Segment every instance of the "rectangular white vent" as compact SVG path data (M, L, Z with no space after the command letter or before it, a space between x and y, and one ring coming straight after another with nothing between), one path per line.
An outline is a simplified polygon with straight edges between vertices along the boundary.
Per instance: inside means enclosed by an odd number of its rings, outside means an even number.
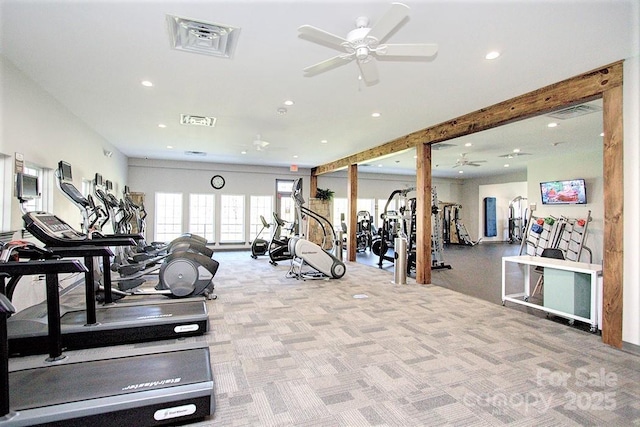
M583 104L571 107L556 111L547 115L557 119L564 120L592 113L601 111L602 109L597 106Z
M235 49L240 29L225 25L201 21L169 15L166 18L170 37L171 47L175 49L187 51L195 53L227 58L231 58Z
M181 114L180 119L180 124L185 125L193 126L197 126L214 127L217 119L215 117L199 116Z

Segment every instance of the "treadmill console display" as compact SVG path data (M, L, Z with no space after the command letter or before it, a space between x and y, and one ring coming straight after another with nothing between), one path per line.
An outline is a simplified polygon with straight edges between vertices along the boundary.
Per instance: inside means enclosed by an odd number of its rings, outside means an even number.
M45 214L43 215L37 215L34 219L39 222L41 226L51 234L57 235L57 237L72 238L80 238L84 240L84 237L80 235L67 224L62 221L54 215L50 214Z

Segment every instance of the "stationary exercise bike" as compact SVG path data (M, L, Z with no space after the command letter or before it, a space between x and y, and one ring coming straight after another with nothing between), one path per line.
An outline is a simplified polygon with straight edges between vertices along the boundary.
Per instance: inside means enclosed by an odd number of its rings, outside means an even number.
M258 256L267 254L269 247L269 243L266 239L261 239L260 237L262 233L265 229L269 229L271 225L265 219L263 215L260 215L261 223L262 221L263 226L252 243L251 248L251 257L256 260Z

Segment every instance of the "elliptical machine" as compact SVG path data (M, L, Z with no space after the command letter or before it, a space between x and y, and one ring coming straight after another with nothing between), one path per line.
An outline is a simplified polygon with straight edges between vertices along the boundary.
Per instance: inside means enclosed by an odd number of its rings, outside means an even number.
M265 229L269 229L271 225L265 219L263 215L259 215L263 226L253 241L251 245L251 257L256 260L260 256L267 254L269 247L269 243L264 239L259 238Z
M118 292L121 296L132 295L155 295L159 294L174 298L182 298L200 296L205 296L210 299L215 299L213 279L219 266L218 262L207 255L189 250L185 245L175 249L165 257L161 259L162 264L159 268L158 283L154 289L142 290L137 288L145 281L142 276L153 271L139 272L135 277L143 281L123 292ZM71 240L89 239L91 235L100 235L91 232L87 225L89 216L88 208L91 204L74 185L72 181L72 169L69 163L60 160L56 174L56 182L58 187L67 198L79 208L83 216L83 229L81 234L74 230L67 224L56 218L59 222L56 226L67 231ZM48 237L57 234L47 224L37 220L31 222L42 229L42 235ZM133 239L139 241L143 239L142 234L125 234L116 232L114 236ZM44 242L48 244L64 244L65 235L57 235L59 241ZM104 287L113 285L110 283L104 283ZM118 279L114 279L113 283L118 283ZM37 212L32 219L37 219ZM123 279L128 280L133 277L126 277ZM158 266L152 267L157 270Z
M281 219L275 211L273 213L275 228L270 240L268 249L270 260L270 264L276 266L278 261L290 260L292 256L289 246L290 235L293 228L294 224L289 228L286 236L282 235L282 229L288 223Z

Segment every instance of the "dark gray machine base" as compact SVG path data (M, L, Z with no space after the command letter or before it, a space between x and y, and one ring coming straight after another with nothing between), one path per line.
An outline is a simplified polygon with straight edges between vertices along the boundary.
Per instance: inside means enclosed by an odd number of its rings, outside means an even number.
M96 313L97 325L86 325L86 311L81 310L68 311L61 316L62 340L63 349L80 349L201 335L208 331L208 313L205 300L199 298L191 300L176 300L172 303L156 304L118 304L98 309ZM46 306L40 304L34 308L27 309L11 317L8 322L9 352L13 355L29 355L46 353L48 340Z
M0 419L0 427L45 425L84 426L150 426L182 423L189 420L199 419L213 414L215 409L214 386L208 347L201 347L91 361L86 361L22 369L10 373L10 386L11 414Z

